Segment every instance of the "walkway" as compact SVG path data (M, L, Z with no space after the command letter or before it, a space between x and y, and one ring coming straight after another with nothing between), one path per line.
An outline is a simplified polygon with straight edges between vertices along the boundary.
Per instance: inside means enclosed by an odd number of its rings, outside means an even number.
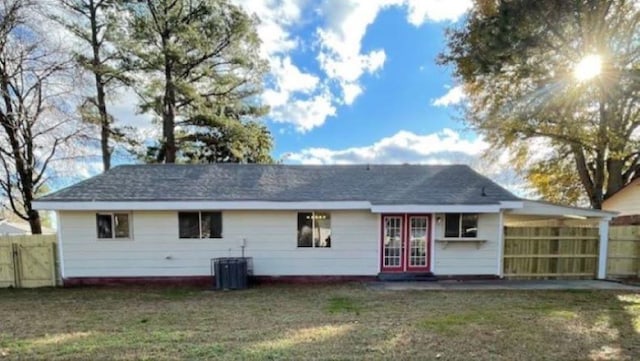
M436 291L479 290L619 290L636 292L640 292L640 287L631 285L608 281L592 280L492 280L488 281L448 281L426 282L383 282L373 283L369 286L373 289L386 290L432 290Z

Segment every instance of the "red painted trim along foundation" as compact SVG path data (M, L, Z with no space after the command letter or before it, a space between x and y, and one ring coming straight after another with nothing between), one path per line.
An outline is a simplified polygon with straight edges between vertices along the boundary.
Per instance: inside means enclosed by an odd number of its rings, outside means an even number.
M176 276L174 277L90 277L64 278L63 283L64 287L93 286L125 286L129 285L144 286L198 286L213 287L215 279L213 276ZM377 280L376 276L252 276L249 281L253 284L274 284L278 283L295 284L309 284L359 282L372 282Z
M166 277L83 277L65 278L63 281L63 287L102 286L194 286L212 288L215 283L215 278L211 276L168 276ZM378 281L377 276L321 276L254 276L250 277L250 284L329 284L355 282L374 282ZM436 275L435 278L439 281L462 281L485 280L496 280L501 279L495 275Z
M94 286L125 286L129 285L144 286L203 286L212 287L214 278L210 276L176 276L172 277L93 277L63 278L63 287Z

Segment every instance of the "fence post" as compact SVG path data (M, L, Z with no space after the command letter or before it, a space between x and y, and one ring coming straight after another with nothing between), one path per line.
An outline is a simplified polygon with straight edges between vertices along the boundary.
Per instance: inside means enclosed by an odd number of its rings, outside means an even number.
M497 271L500 278L504 278L504 253L505 243L504 239L505 237L504 232L505 234L504 220L503 211L500 211L499 215L498 228L498 267Z
M22 282L20 268L20 266L19 244L15 242L10 243L11 247L11 251L13 259L14 273L14 283L16 288L20 288Z
M608 254L609 223L609 219L603 218L599 222L599 251L598 266L597 279L606 279Z

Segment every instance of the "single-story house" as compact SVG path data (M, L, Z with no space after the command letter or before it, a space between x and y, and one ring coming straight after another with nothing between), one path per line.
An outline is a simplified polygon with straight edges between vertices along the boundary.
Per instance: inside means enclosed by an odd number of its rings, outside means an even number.
M596 210L566 207L521 199L465 165L264 165L250 164L168 165L124 165L38 199L34 204L35 209L56 211L61 269L65 285L134 280L141 281L211 279L211 258L245 255L252 258L254 276L260 278L371 278L398 275L418 275L492 277L502 277L503 228L507 217L578 217L594 219L601 225L600 258L606 260L607 222L614 214ZM598 267L598 278L604 278L605 265L603 260Z
M615 222L621 224L640 224L640 177L638 177L604 201L602 205L603 210L618 212L618 216Z

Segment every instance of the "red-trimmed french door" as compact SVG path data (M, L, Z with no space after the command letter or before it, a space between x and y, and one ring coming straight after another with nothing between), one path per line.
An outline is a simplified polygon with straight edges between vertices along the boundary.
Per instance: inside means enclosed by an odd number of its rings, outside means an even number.
M381 242L381 270L384 272L425 272L430 270L429 258L430 244L430 215L408 214L387 214L381 216L381 233L382 237Z

